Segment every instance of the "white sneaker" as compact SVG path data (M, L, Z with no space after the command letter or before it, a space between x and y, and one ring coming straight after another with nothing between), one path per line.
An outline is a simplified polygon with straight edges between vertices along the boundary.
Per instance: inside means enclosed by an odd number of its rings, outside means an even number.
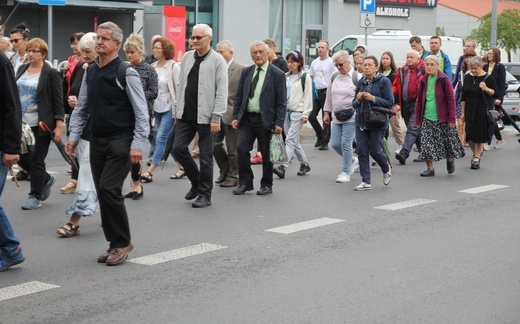
M353 157L354 161L352 163L350 167L350 175L351 175L355 172L355 168L359 166L359 161L357 157Z
M498 141L497 141L494 147L495 149L499 149L505 144L505 140L500 140Z
M398 147L396 151L395 150L395 154L399 154L402 148L402 145L398 145Z
M486 143L485 142L483 150L486 151L490 151L491 149L491 147Z
M339 183L345 183L350 182L350 175L344 172L343 172L337 177L336 182Z
M371 190L371 184L369 184L362 182L362 183L354 187L355 192L356 191L360 191Z
M384 176L383 180L384 184L384 185L388 185L391 181L391 172L389 169L389 172L388 172L382 176Z

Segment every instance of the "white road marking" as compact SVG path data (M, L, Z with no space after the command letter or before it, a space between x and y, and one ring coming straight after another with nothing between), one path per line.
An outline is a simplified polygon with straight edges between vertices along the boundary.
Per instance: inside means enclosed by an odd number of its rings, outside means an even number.
M490 185L482 186L459 191L459 192L464 193L472 194L476 194L485 192L500 189L506 188L509 186L502 185L498 185L492 184Z
M290 234L296 232L310 229L328 225L336 223L345 221L346 220L336 219L324 217L325 218L321 218L303 222L293 224L279 227L266 230L266 231L271 232L283 234Z
M207 243L203 243L201 244L195 245L178 249L141 257L128 260L130 262L143 265L155 265L188 257L227 248L227 246L224 246Z
M393 211L416 206L432 203L437 201L438 200L433 200L418 198L419 199L415 199L401 202L374 207L376 209L386 210Z
M29 282L14 286L6 287L0 289L0 301L6 300L30 294L36 293L55 288L59 288L60 286L45 283L36 281L31 281L33 282Z

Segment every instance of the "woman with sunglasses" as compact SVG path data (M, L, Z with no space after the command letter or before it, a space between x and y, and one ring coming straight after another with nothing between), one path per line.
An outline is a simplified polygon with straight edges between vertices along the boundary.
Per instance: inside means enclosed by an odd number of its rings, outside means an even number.
M303 124L307 123L309 115L312 110L312 80L310 76L303 72L304 60L302 54L295 50L288 53L286 56L289 72L286 73L287 97L287 112L284 124L284 128L286 135L285 142L288 162L284 163L273 169L273 172L280 178L285 178L285 172L294 154L300 163L300 169L296 174L302 176L311 170L304 152L299 140ZM305 87L301 86L303 82Z
M46 172L45 158L46 158L51 140L50 136L39 128L39 122L44 122L54 133L53 141L57 143L61 142L63 120L64 118L63 98L62 79L58 71L54 69L45 62L48 52L48 45L41 38L35 38L27 42L26 48L28 63L20 66L16 77L22 105L23 122L29 125L34 133L35 141L34 149L29 155L29 163L19 162L22 167L31 173L30 183L31 187L27 201L21 207L25 210L32 210L41 207L41 201L45 201L49 197L51 187L57 179Z
M10 31L10 41L16 54L11 57L10 60L13 65L15 74L16 74L20 66L28 62L26 55L26 45L30 38L29 32L30 32L24 23L18 25Z

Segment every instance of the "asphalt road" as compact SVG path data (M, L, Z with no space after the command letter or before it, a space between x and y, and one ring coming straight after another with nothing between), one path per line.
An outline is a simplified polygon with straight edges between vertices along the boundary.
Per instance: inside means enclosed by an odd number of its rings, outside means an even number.
M233 196L229 188L214 187L211 207L195 210L183 197L190 187L187 179L173 180L167 179L174 170L172 161L155 173L153 183L144 184L145 197L138 201L127 200L134 245L129 261L119 267L108 267L95 261L107 247L100 225L99 215L82 219L80 237L58 238L54 231L68 220L64 212L72 200L72 195L61 195L58 188L68 182L67 167L52 147L47 166L59 178L50 196L37 211L21 211L20 206L26 199L30 183L22 182L19 190L8 180L1 200L22 242L27 261L0 274L0 323L520 323L520 220L516 205L518 198L518 161L520 146L515 135L507 135L504 148L484 153L480 171L470 170L470 149L465 158L457 160L455 174L447 175L444 161L437 163L435 178L420 178L425 164L409 162L402 167L394 158L393 179L389 187L384 187L380 170L373 170L372 191L356 192L351 189L360 182L359 174L352 175L352 183L338 184L334 182L340 171L340 158L333 150L319 151L313 147L314 137L305 137L304 145L312 170L306 177L297 177L298 163L291 163L285 180L275 179L273 195L262 197L250 192L243 196ZM261 166L253 166L256 174L255 189L259 188Z

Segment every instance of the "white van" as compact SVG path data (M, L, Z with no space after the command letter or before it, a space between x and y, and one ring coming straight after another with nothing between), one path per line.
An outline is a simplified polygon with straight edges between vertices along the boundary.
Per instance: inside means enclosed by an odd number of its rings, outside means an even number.
M410 31L400 30L381 30L367 36L367 44L365 44L365 35L347 35L333 45L331 49L332 54L340 50L348 50L351 54L358 45L365 45L368 49L368 54L376 56L379 60L383 52L387 51L391 51L398 67L405 65L406 54L410 49L409 39L414 35ZM463 54L464 42L461 38L446 36L440 36L442 43L441 50L449 56L451 63L453 72L455 72L459 57ZM420 36L425 50L429 51L429 40L431 36Z

